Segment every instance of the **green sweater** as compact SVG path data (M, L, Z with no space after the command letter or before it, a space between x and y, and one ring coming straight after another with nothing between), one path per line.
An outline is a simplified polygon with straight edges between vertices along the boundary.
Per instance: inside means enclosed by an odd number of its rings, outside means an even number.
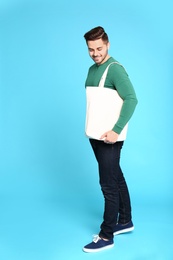
M122 130L127 123L130 119L134 111L138 101L137 100L135 92L127 73L123 67L118 64L112 64L109 68L104 87L113 89L117 90L118 93L123 100L123 104L119 118L112 130L117 133L120 134ZM117 62L114 58L110 57L106 62L100 65L95 64L90 67L89 70L87 78L85 83L85 87L90 86L97 87L99 84L102 75L108 65L109 64L116 61Z

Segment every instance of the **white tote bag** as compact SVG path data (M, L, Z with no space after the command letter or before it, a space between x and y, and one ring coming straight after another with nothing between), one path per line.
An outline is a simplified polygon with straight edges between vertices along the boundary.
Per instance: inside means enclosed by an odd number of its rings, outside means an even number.
M98 86L97 87L93 86L87 86L86 89L86 97L87 101L86 114L86 121L85 130L87 137L94 139L100 140L100 137L106 132L112 130L117 121L118 120L123 103L123 101L116 90L111 89L107 88L104 88L104 85L108 70L110 65L114 63L116 63L120 65L119 63L115 62L111 63L110 63L104 72ZM128 124L126 124L119 136L117 141L122 141L126 139Z

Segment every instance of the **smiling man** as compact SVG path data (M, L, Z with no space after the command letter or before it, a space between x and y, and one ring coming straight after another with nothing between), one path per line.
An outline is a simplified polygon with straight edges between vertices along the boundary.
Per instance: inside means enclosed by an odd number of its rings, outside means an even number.
M99 65L100 64L104 63L105 62L109 59L110 56L108 54L109 45L110 45L108 41L103 41L102 39L98 39L94 41L91 40L87 42L88 46L89 53L90 57L94 60L95 63Z
M86 126L86 134L89 140L97 161L99 169L99 181L105 202L103 221L100 227L100 231L97 236L95 236L92 242L86 245L83 249L86 252L95 252L113 247L114 245L113 236L122 233L128 232L134 229L131 212L131 205L129 193L126 182L120 167L120 155L123 144L126 137L128 123L135 109L137 102L136 94L127 73L121 64L108 54L108 52L110 45L108 37L105 31L102 27L99 26L89 31L84 35L87 45L89 54L94 63L89 69L85 85L86 89L87 101Z

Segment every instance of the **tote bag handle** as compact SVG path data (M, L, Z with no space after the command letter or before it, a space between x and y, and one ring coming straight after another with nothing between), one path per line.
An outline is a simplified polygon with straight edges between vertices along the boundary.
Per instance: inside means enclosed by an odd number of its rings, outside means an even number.
M105 70L100 80L98 87L103 88L105 83L106 78L108 71L108 70L110 66L110 65L115 64L117 64L123 67L124 68L120 63L116 62L113 62L109 64Z

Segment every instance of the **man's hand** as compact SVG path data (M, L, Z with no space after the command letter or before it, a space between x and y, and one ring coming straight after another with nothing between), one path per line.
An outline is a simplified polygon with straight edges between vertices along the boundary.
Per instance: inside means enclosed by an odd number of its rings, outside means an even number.
M119 135L115 132L111 130L112 131L109 131L103 134L100 138L100 139L104 139L104 142L110 144L115 143L117 140Z

